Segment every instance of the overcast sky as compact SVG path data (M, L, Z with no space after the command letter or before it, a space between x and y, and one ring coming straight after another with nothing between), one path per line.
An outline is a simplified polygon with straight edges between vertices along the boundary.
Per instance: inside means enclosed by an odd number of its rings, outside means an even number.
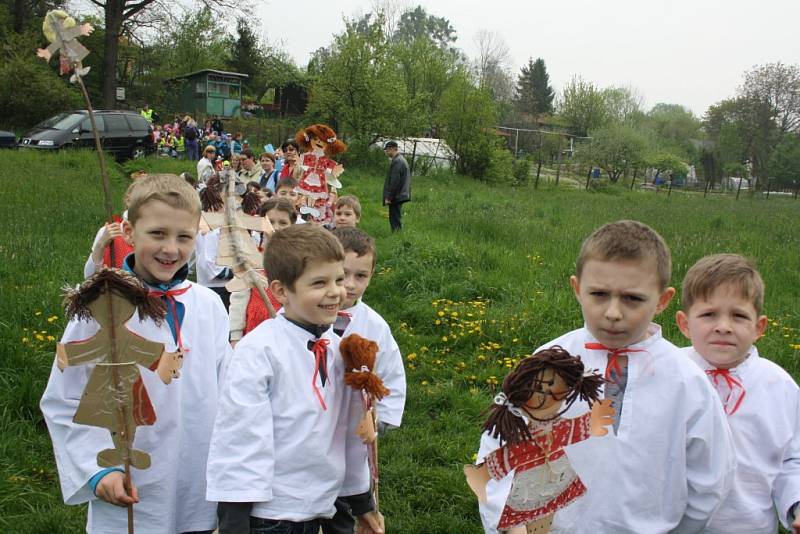
M552 84L557 92L575 74L600 86L629 85L639 90L648 108L659 102L682 104L701 116L710 105L734 94L742 79L743 72L755 65L777 61L800 64L800 0L594 0L550 1L394 0L412 7L422 5L428 13L448 19L458 34L456 45L471 57L475 55L474 36L482 29L501 32L512 55L510 67L515 77L529 57L545 59ZM261 19L265 36L272 44L280 44L304 68L313 50L331 43L333 34L343 31L343 16L351 17L371 10L371 0L305 0L298 3L299 9L287 18L289 5L283 2L257 3L256 13Z

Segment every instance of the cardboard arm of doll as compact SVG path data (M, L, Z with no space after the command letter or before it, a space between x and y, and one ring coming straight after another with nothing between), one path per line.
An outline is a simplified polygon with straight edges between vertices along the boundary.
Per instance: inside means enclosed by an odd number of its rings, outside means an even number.
M612 399L597 400L592 406L590 417L590 434L597 437L606 435L608 432L608 426L613 425L613 421L615 410L611 405Z
M487 465L483 463L477 466L470 464L464 466L463 470L468 484L470 488L477 497L479 502L483 503L487 502L486 487L490 478Z

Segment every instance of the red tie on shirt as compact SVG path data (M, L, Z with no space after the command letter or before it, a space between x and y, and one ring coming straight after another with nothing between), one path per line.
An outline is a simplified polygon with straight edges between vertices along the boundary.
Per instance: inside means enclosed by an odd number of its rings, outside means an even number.
M617 377L622 376L622 370L619 364L618 357L621 355L627 355L628 353L641 352L648 352L644 349L632 349L625 347L614 349L609 348L602 344L593 342L584 344L584 348L591 350L602 350L607 351L609 357L607 366L603 377L608 381L611 374L611 370L615 372Z
M724 390L720 390L721 385L720 378L724 380L728 388L727 396L723 400L725 413L729 416L734 414L740 406L745 396L746 391L741 381L731 374L729 369L710 369L705 372L711 379L718 393L723 394ZM736 394L735 401L732 408L729 412L729 405L735 392Z
M313 353L315 357L315 366L312 381L312 387L317 398L324 411L326 411L327 407L320 391L316 384L317 376L321 375L322 386L324 386L328 376L327 369L327 348L330 342L328 339L319 339L314 342L309 341L309 348Z
M183 347L182 342L179 317L178 317L176 301L174 297L182 295L188 291L191 286L180 289L163 291L159 290L150 290L149 295L155 297L165 297L173 318L175 329L176 342L179 350L182 351Z

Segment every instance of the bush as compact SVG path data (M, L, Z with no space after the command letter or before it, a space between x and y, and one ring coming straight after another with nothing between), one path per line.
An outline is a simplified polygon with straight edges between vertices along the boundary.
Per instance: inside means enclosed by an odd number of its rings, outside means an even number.
M488 164L485 179L490 182L495 183L511 183L515 180L514 173L514 158L510 151L503 148L496 147L489 152Z
M517 159L513 161L513 173L515 184L523 185L527 183L530 173L531 165L531 161L530 157L527 157L523 159Z
M26 130L41 121L57 113L67 110L86 108L77 87L68 83L66 79L60 79L57 73L57 59L54 67L37 58L29 48L25 53L13 51L0 65L0 109L4 110L1 118L4 128L22 131Z
M373 146L366 140L356 138L348 141L348 148L346 152L338 156L336 160L346 167L354 167L376 171L385 172L387 167L387 158L381 149ZM410 155L406 158L410 160Z

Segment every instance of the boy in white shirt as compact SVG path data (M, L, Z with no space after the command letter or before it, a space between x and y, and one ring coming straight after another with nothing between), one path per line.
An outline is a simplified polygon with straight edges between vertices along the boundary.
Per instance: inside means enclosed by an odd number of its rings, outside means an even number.
M681 299L682 311L677 311L677 325L693 345L683 350L705 372L719 394L733 435L737 464L732 490L713 517L705 531L712 533L745 532L752 534L775 534L778 528L778 519L795 533L800 532L800 519L797 508L800 497L800 390L790 375L776 364L760 357L754 345L766 329L767 317L762 314L764 286L761 276L750 261L736 254L718 254L704 257L689 269L684 280Z
M375 371L391 394L376 402L377 407L379 434L400 426L404 409L406 394L405 372L400 350L386 321L361 299L369 284L374 271L377 256L374 239L361 230L351 227L338 227L332 232L342 245L345 253L344 272L345 301L333 327L334 331L343 338L353 333L376 342L378 347ZM354 456L348 458L348 463L364 465L362 470L351 472L356 475L347 479L336 502L337 513L333 518L322 522L323 534L353 533L354 518L370 487L366 447L350 449Z
M680 350L662 337L660 327L651 320L667 307L676 290L668 286L671 272L670 252L664 240L652 228L635 221L618 221L599 228L584 241L570 282L582 310L585 326L562 336L533 351L557 345L581 357L586 368L605 371L604 395L615 408L613 433L566 447L569 461L588 489L584 496L556 513L551 532L570 533L658 534L700 532L727 493L735 465L730 433L715 393L701 371L687 364ZM491 481L487 487L488 503L480 508L487 532L495 532L499 514L508 495L512 474L500 481ZM576 402L563 417L578 417L590 409L586 402ZM481 457L499 446L485 433L481 442Z
M338 355L339 337L330 329L345 298L342 246L329 232L314 225L296 225L275 233L265 249L264 262L272 293L282 304L283 312L274 319L261 323L237 344L223 389L209 454L207 499L219 501L220 534L241 533L318 533L321 518L333 517L335 510L334 504L350 469L362 470L363 465L346 465L350 447L363 448L364 444L356 437L351 419L363 417L360 394L344 384L344 362ZM383 533L382 518L375 511L362 511L361 517L365 532Z
M133 446L150 454L152 464L148 470L132 469L132 492L128 494L123 485L121 468L101 468L97 462L98 451L112 447L112 435L107 429L75 424L73 418L92 369L91 365L68 367L61 372L55 364L40 404L53 442L63 495L67 504L89 503L87 532L94 534L115 534L127 531L127 505L134 503L135 531L156 534L211 532L216 526L215 503L205 501L205 469L209 441L217 406L216 400L219 381L230 355L227 314L214 293L186 280L188 259L192 251L200 217L200 204L196 191L181 178L171 175L152 175L137 180L129 188L128 220L123 222L123 232L135 250L122 265L146 284L154 296L166 302L167 320L159 326L151 320L131 319L126 326L132 332L146 339L164 343L167 351L180 350L184 355L180 377L165 386L154 373L140 368L142 379L157 417L152 426L138 426ZM73 319L67 326L61 342L70 343L94 337L99 327L97 322Z

